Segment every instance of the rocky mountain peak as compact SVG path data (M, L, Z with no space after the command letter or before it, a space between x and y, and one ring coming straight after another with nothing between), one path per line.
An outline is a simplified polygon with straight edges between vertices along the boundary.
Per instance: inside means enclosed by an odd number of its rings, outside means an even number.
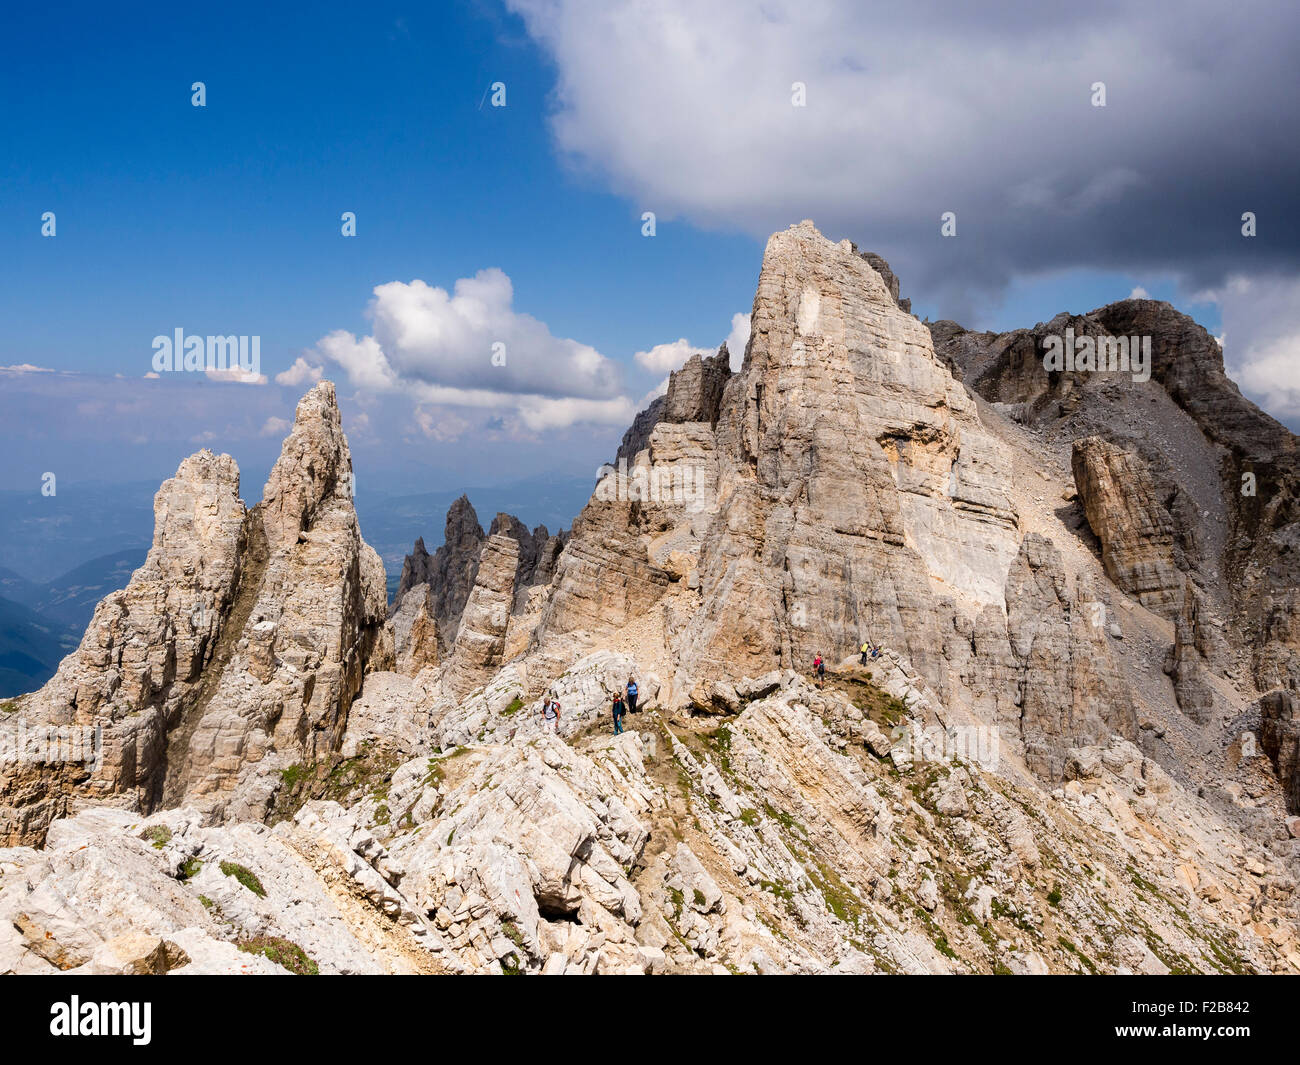
M0 768L0 800L26 793L26 803L0 811L0 832L14 840L41 839L51 820L88 795L150 809L187 801L220 818L228 811L265 811L279 768L333 742L367 665L386 661L380 634L385 605L383 565L361 538L350 494L351 463L332 384L324 380L304 396L260 504L249 511L238 497L239 475L234 458L204 450L184 460L156 496L153 547L125 589L102 600L80 645L45 687L22 700L25 720L62 726L98 724L104 731L104 753L98 764Z
M302 531L310 525L317 509L325 499L335 496L350 500L352 489L351 460L333 383L324 379L314 386L298 403L292 430L283 443L280 456L273 468L263 491L262 510L263 522L269 542L275 546L296 541Z

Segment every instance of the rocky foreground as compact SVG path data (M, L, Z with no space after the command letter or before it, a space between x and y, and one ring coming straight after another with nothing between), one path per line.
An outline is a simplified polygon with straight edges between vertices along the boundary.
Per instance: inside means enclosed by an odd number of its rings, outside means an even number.
M418 541L388 609L381 561L362 539L351 500L352 466L331 384L307 394L258 506L244 506L233 459L200 451L157 494L154 547L126 589L103 600L80 646L44 689L1 707L0 728L21 720L31 756L0 764L0 972L1300 972L1300 844L1296 439L1236 393L1214 340L1168 305L1136 300L1000 337L916 320L885 261L802 224L772 237L763 261L743 370L731 373L728 354L690 361L634 425L571 531L554 534L499 514L485 533L467 499L451 508L444 544L432 555ZM1151 380L1042 370L1044 339L1069 326L1077 334L1148 333L1155 344ZM42 727L101 731L98 757L76 761L37 757ZM643 697L623 736L610 735L608 700L633 675ZM549 691L563 704L558 734L544 730L539 707ZM807 678L817 653L831 660L824 687ZM859 665L863 639L883 650Z

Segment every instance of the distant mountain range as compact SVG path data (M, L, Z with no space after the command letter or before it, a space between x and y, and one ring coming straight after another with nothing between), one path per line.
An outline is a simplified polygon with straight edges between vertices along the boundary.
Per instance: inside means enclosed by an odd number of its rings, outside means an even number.
M543 524L553 533L570 526L589 499L597 478L594 469L589 477L559 475L488 487L458 487L435 491L407 494L358 491L356 506L362 532L366 540L382 557L387 573L390 600L400 575L403 561L417 537L423 537L430 552L441 544L448 507L463 493L469 495L485 527L498 512L513 514L530 527Z
M82 563L52 581L38 584L9 569L0 568L0 696L8 697L36 689L52 676L63 656L76 648L97 604L106 594L126 586L133 571L143 563L147 552L139 547L97 557Z
M0 598L0 697L10 697L36 689L53 675L60 660L77 646L80 633L74 634L71 628L49 620L26 607L8 599Z

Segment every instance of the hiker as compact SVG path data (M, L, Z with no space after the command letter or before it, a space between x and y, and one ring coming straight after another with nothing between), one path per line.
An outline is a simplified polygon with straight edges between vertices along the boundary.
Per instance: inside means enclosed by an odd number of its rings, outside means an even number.
M623 694L617 692L613 695L612 704L612 708L615 736L624 732L622 720L626 711Z
M879 645L873 645L871 652L871 656L873 659L879 657L881 649Z
M860 664L865 666L868 662L868 658L871 648L868 641L864 641L861 646L860 651Z
M825 673L825 664L821 654L816 654L814 661L814 673L820 685L824 683Z
M637 709L638 687L633 677L629 677L626 686L627 708L629 713L636 713Z
M560 715L560 704L558 700L550 696L543 701L544 727L553 732L558 732L558 726Z

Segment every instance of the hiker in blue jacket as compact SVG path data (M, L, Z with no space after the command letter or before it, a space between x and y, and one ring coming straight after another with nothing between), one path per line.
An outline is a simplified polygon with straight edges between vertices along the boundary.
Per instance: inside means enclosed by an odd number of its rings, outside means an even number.
M629 713L633 713L637 712L638 687L633 677L629 677L626 686L627 708Z

